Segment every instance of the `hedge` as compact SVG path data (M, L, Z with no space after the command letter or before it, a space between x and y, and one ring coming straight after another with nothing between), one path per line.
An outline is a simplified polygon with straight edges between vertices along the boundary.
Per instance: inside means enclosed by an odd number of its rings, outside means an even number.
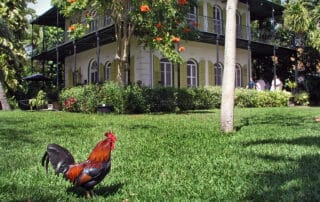
M158 87L154 88L137 85L132 85L126 86L113 83L106 83L102 85L90 85L80 86L64 89L60 94L60 101L65 111L92 113L97 112L97 107L103 105L107 105L111 106L115 113L131 113L168 112L172 112L202 109L208 109L219 108L221 104L221 87L195 88L186 88ZM259 92L254 90L242 89L235 89L235 107L274 107L287 106L291 94L285 91L267 91Z

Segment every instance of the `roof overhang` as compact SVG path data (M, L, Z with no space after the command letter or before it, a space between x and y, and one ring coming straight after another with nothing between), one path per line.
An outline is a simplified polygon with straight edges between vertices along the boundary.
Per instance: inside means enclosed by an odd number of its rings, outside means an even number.
M61 13L60 13L56 7L51 7L50 9L40 16L39 16L35 19L31 21L31 24L34 24L48 26L54 26L62 28L66 27L65 26L65 19Z
M273 17L272 16L272 11L274 11L274 16L281 16L283 12L284 8L284 7L278 4L271 2L267 0L240 0L240 2L244 3L248 3L250 8L249 7L251 15L250 16L251 20L261 20L269 18Z

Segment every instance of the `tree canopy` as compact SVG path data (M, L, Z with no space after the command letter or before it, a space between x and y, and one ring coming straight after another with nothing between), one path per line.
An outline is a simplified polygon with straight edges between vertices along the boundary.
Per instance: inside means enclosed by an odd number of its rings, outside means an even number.
M19 87L19 78L21 78L21 73L23 70L23 65L25 62L26 57L25 52L23 45L23 40L25 39L26 31L28 26L28 22L26 16L34 11L27 8L27 2L34 2L34 0L19 1L17 0L3 0L0 4L0 81L3 82L4 86L9 94L13 94Z

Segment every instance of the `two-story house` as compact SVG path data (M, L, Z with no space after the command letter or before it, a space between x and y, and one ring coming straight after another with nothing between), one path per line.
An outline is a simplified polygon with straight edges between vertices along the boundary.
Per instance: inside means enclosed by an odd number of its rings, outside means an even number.
M181 64L174 64L163 56L157 51L150 51L137 44L136 39L132 39L130 47L130 68L122 71L127 83L141 82L147 86L155 86L160 85L164 86L185 87L212 86L221 85L224 65L224 44L226 12L226 0L200 0L198 6L190 9L187 19L196 23L200 32L200 38L192 41L183 41L179 44L186 47L186 51L181 53L185 61ZM98 83L110 80L115 82L117 71L114 64L115 48L114 29L112 20L107 12L103 15L98 15L95 9L88 10L71 18L64 18L54 6L31 23L46 26L57 26L64 30L64 40L53 47L47 47L32 56L32 60L46 61L51 60L58 64L57 68L63 72L57 82L64 87L68 87L76 85ZM254 58L264 56L270 60L276 56L290 57L294 52L289 45L275 40L275 19L281 18L283 7L266 0L239 0L236 19L237 27L236 76L236 87L245 87L248 82L248 78L252 76ZM84 21L86 12L90 12L94 18L86 35L75 41L69 40L67 29L71 24ZM269 67L275 73L277 64ZM263 28L263 24L271 25Z

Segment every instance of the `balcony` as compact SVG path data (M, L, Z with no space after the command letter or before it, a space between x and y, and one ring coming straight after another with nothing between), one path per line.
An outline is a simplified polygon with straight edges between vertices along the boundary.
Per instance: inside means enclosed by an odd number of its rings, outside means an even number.
M237 25L237 39L245 41L250 41L269 45L273 45L290 48L291 47L290 40L284 41L280 39L273 39L273 36L277 36L277 30L273 34L272 30L255 28L249 26L243 25ZM198 31L208 34L224 37L225 33L225 23L220 20L216 20L210 17L206 16L197 16L191 13L187 15L187 20L192 24L197 24ZM90 27L86 31L84 37L91 36L91 40L95 40L93 36L97 32L102 32L113 26L113 22L110 16L106 15L107 16L99 16L95 18L89 23ZM34 56L39 54L42 52L54 49L57 45L60 46L72 42L69 37L69 33L66 31L62 31L57 39L59 38L58 43L52 39L49 40L51 44L44 44L40 47L34 50L33 53ZM86 25L85 21L80 22L84 25ZM85 43L89 43L89 39L85 42ZM91 48L94 48L93 44ZM101 35L101 40L103 40ZM81 44L81 39L79 41ZM95 42L91 43L94 44Z

